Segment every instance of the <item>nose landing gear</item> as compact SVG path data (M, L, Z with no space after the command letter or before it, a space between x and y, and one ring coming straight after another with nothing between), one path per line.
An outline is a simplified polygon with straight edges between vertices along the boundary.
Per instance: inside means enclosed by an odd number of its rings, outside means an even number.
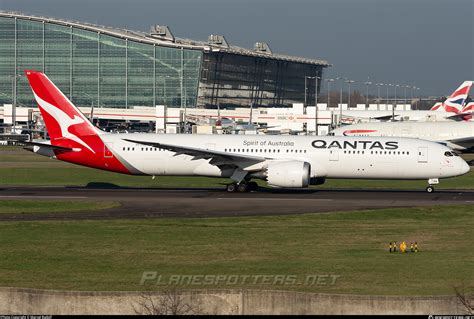
M426 190L426 192L430 193L434 192L434 189L433 184L439 184L439 180L436 178L432 178L434 179L429 179L428 181L428 185L425 190Z

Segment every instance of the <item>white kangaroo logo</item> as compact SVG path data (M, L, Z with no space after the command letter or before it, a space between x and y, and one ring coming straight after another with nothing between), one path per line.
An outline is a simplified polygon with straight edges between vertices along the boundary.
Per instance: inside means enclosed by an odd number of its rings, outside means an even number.
M36 100L41 107L50 115L56 120L60 127L61 131L61 136L67 139L72 140L88 148L91 152L95 153L87 144L76 135L69 132L68 129L72 126L78 124L84 123L85 121L84 119L75 115L72 120L67 114L57 107L40 98L34 91L33 93Z

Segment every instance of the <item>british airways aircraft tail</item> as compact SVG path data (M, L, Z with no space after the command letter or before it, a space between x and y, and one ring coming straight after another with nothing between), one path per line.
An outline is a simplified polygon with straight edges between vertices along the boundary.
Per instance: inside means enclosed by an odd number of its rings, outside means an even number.
M430 109L433 111L437 110L440 111L452 113L458 113L463 112L463 108L471 87L473 83L472 81L465 81L442 103L437 103Z

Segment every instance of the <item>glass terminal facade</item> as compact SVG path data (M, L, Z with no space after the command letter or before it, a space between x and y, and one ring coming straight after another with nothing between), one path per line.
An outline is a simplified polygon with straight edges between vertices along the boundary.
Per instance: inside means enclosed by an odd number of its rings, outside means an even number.
M14 81L17 81L16 90L17 103L22 106L36 106L24 72L25 68L44 71L65 94L78 106L129 108L135 106L165 105L169 107L212 107L219 104L223 106L287 106L292 103L304 103L305 76L322 76L322 70L327 64L306 63L241 54L210 50L206 50L206 46L182 45L178 42L170 45L139 33L127 33L103 27L99 28L84 24L1 13L0 18L0 104L11 104L14 91ZM314 81L309 81L306 90L309 101L314 98L315 88Z

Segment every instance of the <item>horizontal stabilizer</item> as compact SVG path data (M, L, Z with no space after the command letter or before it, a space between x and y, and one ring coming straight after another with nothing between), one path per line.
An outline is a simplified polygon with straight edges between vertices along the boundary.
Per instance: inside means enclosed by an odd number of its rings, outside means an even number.
M77 152L81 150L82 149L76 148L71 148L59 146L52 145L48 143L42 142L35 142L33 141L29 142L24 142L26 145L25 149L33 151L33 149L29 149L28 147L29 147L33 148L34 146L39 147L53 151L70 152Z

